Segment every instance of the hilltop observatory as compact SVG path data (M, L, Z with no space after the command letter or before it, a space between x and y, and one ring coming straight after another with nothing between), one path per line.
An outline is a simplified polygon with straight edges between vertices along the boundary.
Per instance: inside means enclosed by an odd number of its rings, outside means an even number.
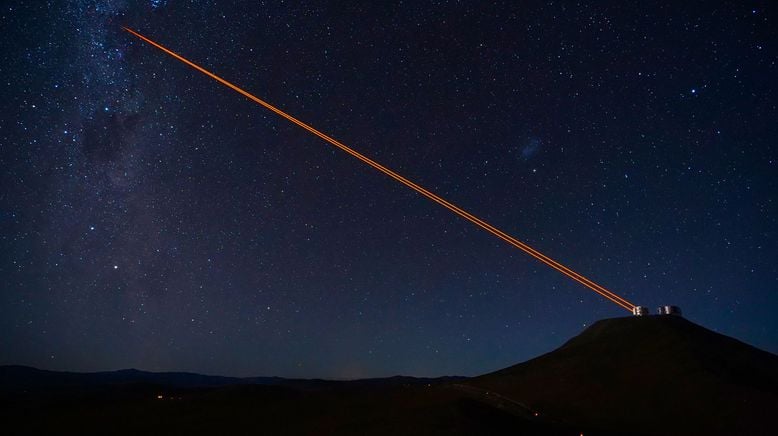
M650 314L648 307L644 306L634 306L632 310L632 314L635 316L646 316Z
M680 307L671 305L667 305L663 306L658 307L658 314L661 315L668 315L681 316L682 314Z
M680 307L671 305L664 305L657 308L657 315L663 315L682 316L682 312ZM647 306L643 306L635 306L632 311L633 316L647 316L651 314Z

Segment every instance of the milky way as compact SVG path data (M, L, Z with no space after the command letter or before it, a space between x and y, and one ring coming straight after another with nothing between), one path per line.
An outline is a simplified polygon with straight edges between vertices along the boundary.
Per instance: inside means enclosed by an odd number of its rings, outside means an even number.
M512 248L125 34L121 25L135 28L438 193L639 305L679 304L691 320L774 352L778 351L776 195L776 55L775 8L762 1L752 5L588 3L531 2L518 8L512 2L391 6L162 1L72 1L2 6L1 52L0 185L0 362L70 370L97 370L135 367L151 370L187 370L219 374L344 377L483 373L548 351L596 319L624 315L624 311Z

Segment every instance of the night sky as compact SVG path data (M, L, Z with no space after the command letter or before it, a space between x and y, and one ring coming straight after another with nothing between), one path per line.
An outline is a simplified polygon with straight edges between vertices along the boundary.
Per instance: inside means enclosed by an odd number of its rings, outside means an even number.
M123 24L162 43L457 204L639 305L678 304L691 320L774 353L778 352L778 164L778 7L770 2L556 2L403 2L399 4L193 1L99 1L3 2L0 21L0 364L24 364L46 369L90 371L130 368L191 371L214 374L346 378L394 375L477 375L548 352L596 320L630 313L326 143L122 31Z

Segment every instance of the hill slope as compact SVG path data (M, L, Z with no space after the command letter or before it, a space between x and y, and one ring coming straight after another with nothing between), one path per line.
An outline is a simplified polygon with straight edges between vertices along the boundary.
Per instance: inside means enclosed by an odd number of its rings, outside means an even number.
M615 432L629 432L653 434L775 434L770 430L771 418L778 415L778 357L675 316L651 316L608 319L597 322L556 350L524 363L473 379L466 383L481 389L490 390L523 403L554 420Z
M151 373L134 370L85 374L45 371L16 366L0 367L0 420L12 428L24 429L19 434L48 433L113 434L180 433L206 434L260 432L271 434L577 434L775 434L771 418L778 415L778 357L704 328L677 316L617 318L599 321L556 350L527 362L475 378L420 379L409 377L347 381L215 377L188 373Z

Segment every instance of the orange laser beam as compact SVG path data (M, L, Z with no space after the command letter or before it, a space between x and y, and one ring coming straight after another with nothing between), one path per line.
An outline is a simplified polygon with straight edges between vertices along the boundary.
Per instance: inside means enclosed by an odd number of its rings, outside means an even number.
M329 136L237 86L135 31L126 27L121 28L127 32L229 88L287 120L295 124L368 165L390 177L474 224L511 245L523 251L538 260L588 288L603 297L627 310L632 311L635 305L600 285L545 255L526 244L417 184Z

